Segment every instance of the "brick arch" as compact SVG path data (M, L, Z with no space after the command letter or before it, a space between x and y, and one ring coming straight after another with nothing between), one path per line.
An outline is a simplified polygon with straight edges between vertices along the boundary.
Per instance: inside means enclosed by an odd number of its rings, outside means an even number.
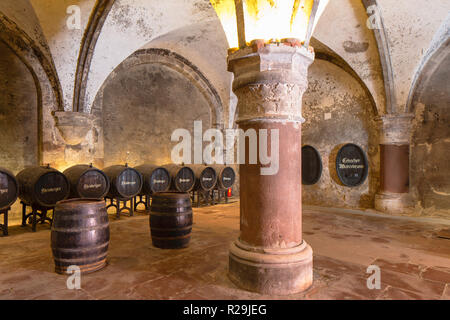
M178 54L166 49L150 48L138 50L122 62L110 75L105 82L106 83L116 75L135 66L143 64L158 64L166 66L176 71L184 76L192 82L199 90L208 102L211 112L211 123L213 127L223 129L224 125L224 109L222 101L216 89L198 68L185 58ZM94 107L91 111L93 113L97 113L100 111ZM102 92L101 88L98 92Z

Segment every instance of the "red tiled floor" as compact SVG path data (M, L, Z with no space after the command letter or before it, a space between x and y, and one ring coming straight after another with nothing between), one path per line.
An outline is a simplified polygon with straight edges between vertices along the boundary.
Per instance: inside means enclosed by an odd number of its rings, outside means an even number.
M428 280L445 282L450 285L450 268L438 267L430 267L425 270L421 273L421 277Z
M396 288L392 287L388 287L379 297L380 300L427 300L427 297L425 297L419 294L409 291Z
M419 276L421 271L424 267L419 265L408 263L402 263L404 262L397 263L393 263L389 261L387 261L383 259L377 259L371 264L379 266L382 270L386 270L391 271L407 274L414 276Z
M11 227L9 237L0 237L0 299L244 299L248 300L269 299L450 299L449 277L450 273L450 241L433 235L449 226L385 217L351 213L347 211L304 207L304 237L314 250L314 284L307 292L282 297L261 295L239 289L227 277L229 244L239 236L239 202L206 208L194 209L194 223L191 243L188 248L177 250L163 250L152 247L148 219L144 213L138 213L134 218L123 217L119 220L111 219L111 238L108 259L109 264L105 269L82 277L80 291L68 290L66 286L67 276L55 274L50 246L50 229L46 226L40 227L37 233L33 233L27 228ZM381 268L381 290L371 290L367 289L367 268L372 264Z

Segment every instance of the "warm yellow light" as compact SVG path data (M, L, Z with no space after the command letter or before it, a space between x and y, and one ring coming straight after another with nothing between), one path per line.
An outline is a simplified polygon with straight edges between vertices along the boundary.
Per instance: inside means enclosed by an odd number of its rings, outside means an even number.
M284 38L296 38L303 41L306 37L309 20L312 8L313 0L247 0L244 6L245 26L246 41L251 41L256 39L273 40L278 41Z
M277 41L287 38L294 38L303 42L307 40L308 35L308 29L315 0L242 0L242 5L245 29L245 38L247 43L257 39ZM235 0L210 0L220 19L228 39L230 48L235 48L239 46L238 39L238 35ZM313 31L329 0L320 0L315 16L314 22L311 31Z
M210 0L210 1L216 12L220 20L226 35L230 48L235 48L239 47L238 39L237 24L235 0Z

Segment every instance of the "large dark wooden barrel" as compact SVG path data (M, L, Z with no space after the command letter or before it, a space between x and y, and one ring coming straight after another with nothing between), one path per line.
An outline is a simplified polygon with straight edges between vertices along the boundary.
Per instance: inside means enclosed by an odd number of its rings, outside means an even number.
M190 240L193 221L192 206L189 194L177 192L165 192L153 194L150 217L150 226L153 245L158 248L169 249L183 248L188 246Z
M171 186L171 190L182 192L188 192L192 191L195 185L195 175L191 168L185 166L181 166L174 164L170 164L162 166L167 169L171 177L172 182Z
M208 191L212 190L215 186L217 182L217 174L214 168L210 166L202 165L189 165L189 166L193 171L195 175L195 187L194 185L195 190L202 191Z
M236 174L233 168L225 165L212 165L212 167L216 170L217 174L217 187L222 190L231 188L234 184L236 179Z
M19 190L19 186L17 181L15 177L11 172L6 169L0 167L0 210L4 210L9 208L16 200L18 196Z
M142 190L142 194L150 195L159 192L164 192L170 190L171 178L169 172L164 167L149 164L145 164L134 168L140 172L143 177L144 181Z
M79 198L102 199L107 195L110 187L110 182L108 176L102 171L90 165L76 165L64 171L64 174L70 182L70 193L69 198Z
M143 184L143 178L141 174L136 170L125 165L116 165L103 169L104 173L109 177L110 181L110 189L107 196L113 198L129 199L135 197L141 192Z
M321 158L319 152L313 147L308 145L302 146L302 156L301 160L302 164L302 184L307 185L313 185L317 183L320 179L322 174L323 167Z
M68 181L64 174L49 166L33 166L26 168L19 173L16 178L17 178L19 185L19 197L24 203L28 205L46 208L53 208L57 202L66 199L69 195L70 186Z
M55 271L62 274L66 272L68 267L74 265L80 267L81 273L90 273L101 269L106 266L106 260L110 237L109 222L105 202L97 199L72 199L59 202L55 208L51 233L51 245L53 253L55 265Z

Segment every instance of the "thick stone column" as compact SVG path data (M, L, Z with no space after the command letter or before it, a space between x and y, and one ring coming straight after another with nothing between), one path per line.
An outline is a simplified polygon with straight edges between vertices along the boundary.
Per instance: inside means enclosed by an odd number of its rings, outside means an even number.
M379 119L381 129L380 132L380 189L375 198L375 209L388 213L401 214L406 213L408 209L412 206L412 200L409 191L409 164L410 138L413 115L407 114L400 115L385 115Z
M229 71L234 72L233 90L238 98L238 126L245 131L253 128L258 133L260 129L279 130L279 169L276 175L261 175L261 163L253 164L248 163L249 146L246 142L247 162L240 165L240 238L233 243L230 249L229 264L229 275L232 281L244 289L261 293L281 295L295 293L305 290L311 286L313 278L312 263L312 248L302 239L301 166L301 124L304 120L301 111L303 94L307 88L307 71L314 59L314 53L303 47L291 47L284 44L277 45L273 44L268 45L260 44L240 50L229 55ZM268 152L271 148L269 133L268 144Z

